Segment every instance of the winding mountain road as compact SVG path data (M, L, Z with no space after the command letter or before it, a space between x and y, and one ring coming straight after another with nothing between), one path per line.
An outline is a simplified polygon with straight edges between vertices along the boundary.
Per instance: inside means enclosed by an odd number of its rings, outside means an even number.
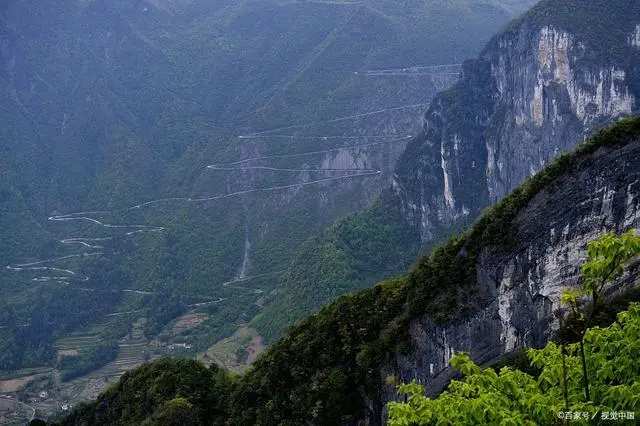
M377 141L355 144L342 147L324 149L288 154L259 156L226 163L218 163L205 166L208 170L225 172L259 170L283 173L321 174L314 179L280 185L248 189L216 195L196 197L173 197L151 200L121 209L84 211L64 214L53 214L47 218L52 222L87 222L105 228L125 231L115 235L99 237L88 236L64 238L58 241L64 245L76 245L82 248L96 251L76 254L26 263L6 265L6 269L17 271L49 271L56 274L39 276L31 279L37 282L54 282L67 285L74 281L88 281L90 278L74 270L53 266L56 262L60 262L68 259L108 255L101 243L142 233L152 233L164 231L164 226L144 224L118 224L105 221L101 216L114 215L166 203L197 203L214 201L249 194L282 190L342 180L378 175L382 173L379 169L363 167L342 168L278 167L263 162L281 159L291 159L356 150L376 146L407 142L412 136L401 137L390 135L335 135L301 135L282 134L286 130L310 128L320 125L360 119L365 117L413 108L423 108L429 104L421 103L388 108L309 123L297 124L238 136L239 139L304 139L324 141L339 140L368 141L372 139ZM265 293L263 289L237 285L258 277L279 273L283 271L247 276L250 244L247 239L241 270L237 278L221 283L223 287L255 294ZM153 292L134 289L114 290L114 291L146 295L156 294ZM215 300L192 304L187 306L194 308L224 301L226 297ZM148 309L142 309L123 312L114 312L107 316L112 316L143 312ZM76 290L94 292L103 290L80 287Z

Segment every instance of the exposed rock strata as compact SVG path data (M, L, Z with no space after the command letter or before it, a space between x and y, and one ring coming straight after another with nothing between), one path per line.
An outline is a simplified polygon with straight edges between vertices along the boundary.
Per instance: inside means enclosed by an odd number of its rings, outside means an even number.
M471 357L479 363L486 363L497 359L503 354L526 347L542 347L559 327L552 313L560 307L559 299L563 291L578 284L581 263L586 259L586 244L607 232L623 232L633 227L640 228L640 141L635 141L621 148L603 148L584 158L568 173L560 178L553 186L539 193L518 213L514 222L517 234L515 246L506 251L485 245L480 253L477 264L477 278L482 293L489 295L489 304L470 319L437 326L426 316L415 318L409 326L414 349L408 356L397 355L392 365L387 365L384 370L385 375L395 375L405 382L415 379L426 386L428 392L438 393L454 374L447 365L455 353L462 351L471 353ZM620 288L636 281L640 273L640 268L635 264L630 271L616 286ZM388 386L383 394L385 402L396 397L392 386Z
M638 110L638 86L633 81L640 59L640 22L629 37L629 44L621 47L629 58L620 64L603 59L593 58L593 52L584 41L562 28L546 25L537 29L525 21L515 30L508 31L493 40L479 59L467 62L464 67L464 79L454 87L438 96L426 114L422 135L410 143L396 170L393 185L407 220L414 226L426 245L432 244L451 228L478 216L486 206L499 200L561 153L570 150L603 124L632 113Z

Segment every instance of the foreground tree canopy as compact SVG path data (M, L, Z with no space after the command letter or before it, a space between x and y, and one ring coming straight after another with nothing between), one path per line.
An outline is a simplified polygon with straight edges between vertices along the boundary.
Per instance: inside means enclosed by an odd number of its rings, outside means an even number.
M421 386L414 382L400 386L399 391L409 396L406 403L388 403L389 426L497 424L514 425L562 424L569 420L573 424L596 424L608 420L621 420L634 425L636 413L640 414L640 304L632 304L627 312L620 313L614 323L606 328L590 327L594 313L602 300L604 287L623 275L625 264L640 254L640 237L632 230L620 236L607 234L589 244L588 260L582 267L583 291L567 291L561 301L570 307L569 334L573 333L576 343L570 344L550 342L541 350L530 349L525 353L535 373L531 374L509 367L504 367L498 372L491 368L482 369L465 354L458 354L451 360L451 366L465 376L464 381L453 381L446 392L435 399L425 397Z
M423 387L415 383L400 385L399 390L408 395L408 403L390 402L389 407L389 426L498 424L503 425L547 425L564 423L564 419L570 417L572 424L591 424L592 420L604 420L613 413L621 415L633 425L635 414L640 412L640 312L640 304L633 304L627 312L620 313L616 322L607 328L592 328L585 334L585 346L591 374L591 391L592 401L586 401L583 390L579 344L569 345L564 360L566 367L568 406L565 407L563 361L562 347L552 341L542 350L529 350L527 354L533 366L540 368L543 372L537 377L509 367L504 367L498 372L490 368L482 369L470 360L466 354L458 354L451 361L452 366L465 376L465 381L453 381L446 392L434 400L423 396Z

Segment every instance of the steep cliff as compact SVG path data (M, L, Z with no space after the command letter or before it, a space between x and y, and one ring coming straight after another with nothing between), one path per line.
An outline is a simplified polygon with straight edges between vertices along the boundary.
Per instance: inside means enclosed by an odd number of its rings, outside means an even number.
M491 40L479 58L465 63L463 81L437 97L425 115L424 129L420 137L411 142L397 166L393 187L407 219L419 231L423 244L438 240L446 230L475 217L489 204L498 201L560 153L570 150L601 125L638 110L640 63L640 50L635 42L640 21L640 4L630 0L564 1L551 0L540 3Z
M447 312L447 297L439 294L432 300L432 290L437 291L441 283L431 281L432 288L414 291L413 305L415 313L427 306L433 310L430 315L419 315L409 322L409 327L413 349L406 355L398 354L388 366L389 372L406 380L417 378L432 392L439 392L452 374L447 365L453 354L460 351L468 352L480 363L489 362L506 353L529 346L540 347L558 330L558 323L553 314L560 306L559 299L564 290L578 283L581 262L586 258L586 244L606 232L619 233L640 225L640 143L636 134L635 141L619 148L603 147L582 157L564 156L519 188L492 212L504 215L498 224L504 229L501 233L494 222L493 231L499 235L483 235L481 239L487 241L469 250L468 240L454 247L460 250L453 255L472 268L473 274L466 279L475 283L472 292L473 301L467 301L468 310L462 314ZM423 274L432 261L424 258L409 277L416 290L433 277ZM617 283L617 290L636 282L640 272L635 264L628 276ZM483 217L472 230L470 236L483 222ZM445 288L440 293L450 294L452 290ZM387 399L394 393L388 387Z
M344 296L293 327L257 361L241 382L234 408L237 424L275 424L286 419L303 419L313 424L337 424L366 419L366 424L378 425L384 421L384 404L395 397L394 386L384 380L391 375L405 382L415 378L436 393L451 376L446 367L455 351L468 351L477 362L488 362L520 347L542 345L558 328L553 316L563 289L576 285L581 262L586 257L586 243L605 232L618 232L640 225L640 118L623 120L610 130L601 131L571 154L562 155L486 213L468 230L421 259L407 277L387 282L366 290ZM623 286L638 279L637 268L618 285Z
M640 3L629 0L572 0L568 1L544 0L513 22L487 44L479 58L465 62L461 81L435 97L425 115L422 131L409 142L395 169L391 188L381 198L383 205L376 210L392 212L400 210L400 215L376 215L371 211L360 216L375 216L373 229L397 228L404 231L385 234L386 245L394 248L385 264L371 265L363 272L357 268L372 256L368 249L333 243L336 228L345 241L361 225L351 218L340 222L322 235L297 258L292 269L303 273L290 273L283 286L284 292L292 295L277 300L256 323L267 333L277 334L277 324L282 323L285 302L316 309L335 296L334 288L354 291L380 280L379 271L385 271L384 278L400 274L420 251L426 252L451 235L458 233L475 220L485 208L499 200L561 153L569 151L602 125L638 111L640 91L640 51L637 40L640 23ZM307 253L331 251L334 259L342 259L332 265L324 261L322 265ZM379 233L371 232L369 238L379 238ZM405 223L389 223L390 217ZM318 270L333 272L330 276ZM396 270L387 265L399 265Z

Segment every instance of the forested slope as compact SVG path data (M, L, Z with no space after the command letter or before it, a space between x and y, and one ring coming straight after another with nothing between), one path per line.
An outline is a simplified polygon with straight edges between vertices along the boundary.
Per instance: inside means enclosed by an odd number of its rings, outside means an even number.
M570 193L577 200L583 200L583 205L602 201L597 191L581 184L583 175L590 174L595 182L617 182L615 199L631 199L631 204L622 203L631 215L621 215L616 208L603 214L611 227L630 227L639 225L640 217L637 201L640 195L632 183L638 178L637 169L640 146L640 118L625 119L609 129L599 132L575 151L560 157L488 211L469 229L420 259L406 277L381 283L372 288L344 296L292 327L284 336L259 358L247 374L236 379L226 407L227 424L352 424L365 420L370 424L382 424L382 405L390 398L385 392L387 373L406 381L402 367L420 371L423 364L404 365L396 364L403 356L419 353L431 340L419 332L430 333L422 321L426 318L442 327L463 326L500 296L487 280L486 271L492 267L491 258L516 259L533 231L544 239L564 210L544 204L544 199ZM88 424L106 398L115 398L112 389L96 402L79 410L63 424ZM601 233L598 224L581 220L571 224L573 242ZM544 329L553 320L551 312L543 309L536 320L526 325L547 339L551 336ZM576 284L570 276L559 277L555 285L563 289ZM637 268L620 283L636 285ZM464 347L463 342L451 341L452 348ZM483 354L472 349L471 357L483 358ZM539 225L533 229L522 213ZM494 333L486 329L487 335L476 335L482 340ZM578 265L569 263L565 268L575 271ZM577 257L586 247L575 247ZM526 282L515 282L515 288L526 286ZM524 297L511 303L525 303ZM420 381L433 379L419 376ZM510 350L508 345L497 350ZM567 261L574 262L573 254Z
M33 1L3 1L0 10L0 197L0 253L1 369L13 371L22 367L54 364L54 341L72 331L86 331L97 325L104 340L124 336L142 316L148 337L156 336L168 323L186 311L203 313L209 318L188 336L195 355L255 315L302 243L332 220L369 204L391 178L389 174L429 98L455 81L458 74L369 78L359 71L454 62L476 53L495 30L531 1L486 2L480 6L473 1L398 4L381 0L362 2L195 1L187 2L127 0L81 2L66 0L50 4Z

